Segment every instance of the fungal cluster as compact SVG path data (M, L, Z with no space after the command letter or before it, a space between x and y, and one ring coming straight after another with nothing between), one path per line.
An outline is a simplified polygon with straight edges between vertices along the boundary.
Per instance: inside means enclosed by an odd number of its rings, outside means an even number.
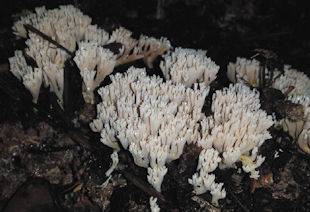
M147 76L145 70L132 67L125 73L110 76L112 83L98 90L103 101L97 105L97 118L90 125L92 130L101 133L101 142L115 149L123 148L130 151L136 164L141 167L147 168L148 172L147 180L157 191L161 191L161 184L168 170L165 164L179 158L183 151L184 145L193 144L202 148L197 167L197 171L188 182L193 185L196 195L211 191L213 204L218 204L218 200L223 198L227 195L222 183L215 183L215 175L211 173L217 168L232 168L240 161L245 172L249 172L251 178L257 179L259 175L257 169L265 159L258 153L258 148L271 137L267 129L273 125L272 117L260 109L259 94L256 90L252 90L248 87L241 84L232 85L228 88L216 92L213 96L212 110L213 115L206 117L202 110L209 88L203 83L195 83L191 89L182 84L169 81L164 82L161 78L154 76Z
M212 203L218 206L218 201L226 197L225 183L219 182L214 172L217 168L221 169L236 168L238 163L242 165L241 169L254 179L260 178L258 168L266 159L259 153L259 149L271 136L268 130L274 123L274 118L261 109L259 87L262 83L260 76L262 72L271 83L272 87L287 95L286 100L303 106L302 120L287 118L276 121L297 140L300 147L306 152L310 153L310 82L307 76L285 65L283 73L276 69L272 74L267 67L263 67L257 59L237 58L236 63L230 63L227 68L227 77L233 82L229 87L214 91L211 103L204 101L209 93L211 83L216 79L219 68L207 55L207 51L179 47L173 48L168 39L163 37L159 39L142 35L138 39L132 38L132 32L122 27L117 28L110 34L96 25L91 25L91 18L85 15L78 9L70 5L46 11L45 7L36 8L35 12L23 17L13 25L13 30L17 36L26 39L26 48L24 52L17 50L14 56L9 59L11 72L17 77L32 94L34 104L38 101L41 83L55 93L62 105L63 101L65 60L70 60L76 64L81 78L83 96L86 103L97 103L97 117L90 124L91 130L100 134L102 143L114 149L113 165L106 174L108 177L118 164L117 151L122 149L130 152L136 165L147 169L147 181L160 193L162 189L162 183L168 171L167 164L181 157L185 145L194 145L200 148L196 172L187 180L193 187L193 192L198 195L209 191L212 196ZM145 68L130 67L126 72L112 74L114 67L143 58L147 68L154 68L154 59L162 55L159 67L165 79L158 76L149 76ZM28 24L46 35L63 47L56 46L38 34L25 29L24 24ZM155 198L150 198L150 204L154 211L160 211ZM211 115L206 115L202 110L206 104L211 104ZM97 87L102 102L96 102L93 95ZM100 88L103 81L110 74L111 83ZM32 58L37 65L32 66L27 63L27 58ZM110 50L109 45L117 46L117 51ZM287 92L292 87L291 91Z
M284 65L282 72L276 69L273 74L266 68L262 69L262 65L259 61L255 59L237 58L236 63L230 63L227 67L227 75L230 80L235 83L237 82L257 87L259 87L260 71L264 71L267 77L272 77L270 86L282 92L285 96L285 100L294 104L300 104L302 108L301 112L297 117L295 116L282 117L278 120L276 120L277 125L281 126L284 130L288 132L292 138L296 141L301 149L310 155L310 84L310 80L308 76L302 72L292 68L290 65Z
M45 87L49 87L50 91L55 93L62 105L63 103L64 81L64 65L66 60L73 59L79 68L81 77L83 80L83 89L82 93L86 103L94 103L93 94L94 90L98 87L105 77L111 73L116 66L131 62L143 58L148 66L152 66L153 61L160 55L170 49L170 43L168 39L163 37L159 39L142 35L138 40L132 37L132 32L122 27L116 29L110 34L96 25L91 24L92 19L71 5L66 5L55 9L47 10L44 6L35 9L35 13L31 13L21 18L16 22L12 28L15 35L20 38L27 39L25 42L27 47L23 53L21 50L16 50L15 55L10 60L10 70L18 79L22 81L33 96L33 102L36 103L38 99L42 81ZM41 36L41 35L27 29L24 25L29 25L34 29L42 33L63 47L59 48L52 43ZM111 44L119 44L119 48L115 54L104 46ZM25 62L25 58L30 57L36 62L36 68L32 68Z

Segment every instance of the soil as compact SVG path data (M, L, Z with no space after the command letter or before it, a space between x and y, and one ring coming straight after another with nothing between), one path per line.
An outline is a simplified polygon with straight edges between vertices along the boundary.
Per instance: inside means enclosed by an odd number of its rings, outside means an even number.
M58 107L53 96L43 89L38 105L32 104L30 95L23 86L8 70L8 58L13 56L14 50L22 48L23 44L12 34L11 27L18 18L37 7L44 5L48 8L54 8L66 4L73 4L86 14L92 17L93 23L110 32L121 25L132 31L134 36L138 38L140 34L157 37L166 36L173 46L208 50L207 55L221 67L216 80L212 85L212 91L227 86L229 82L226 76L227 63L236 61L236 57L252 57L255 53L255 49L263 49L274 52L277 56L278 63L291 65L309 76L310 58L310 34L307 29L310 25L310 8L306 1L280 0L265 1L243 0L230 1L226 0L211 1L193 0L162 0L158 6L159 0L144 1L140 0L123 1L119 0L74 0L49 1L12 0L0 9L0 148L0 209L6 211L149 211L149 196L157 196L161 211L310 211L310 175L309 156L301 151L288 134L278 129L271 129L272 138L261 147L261 153L267 158L260 168L261 178L257 181L250 180L247 174L238 174L238 169L232 170L217 171L216 175L219 181L224 182L227 193L226 199L220 201L220 207L215 207L208 203L211 197L209 193L196 197L177 172L169 171L164 181L162 194L156 193L146 182L146 170L135 166L127 152L120 152L120 161L125 168L116 170L107 185L102 184L107 180L105 173L112 163L110 156L112 150L100 143L100 136L89 129L88 124L95 116L96 106L84 104L79 95L69 97L73 104L64 112ZM189 161L196 160L192 153L195 149L188 146L180 163L188 169L192 168ZM141 60L116 69L115 72L126 70L129 65L144 66ZM158 67L159 57L155 62L156 67L148 73L161 74ZM275 99L272 95L265 104L273 105ZM181 165L169 164L170 168L177 168ZM75 69L67 63L67 69Z

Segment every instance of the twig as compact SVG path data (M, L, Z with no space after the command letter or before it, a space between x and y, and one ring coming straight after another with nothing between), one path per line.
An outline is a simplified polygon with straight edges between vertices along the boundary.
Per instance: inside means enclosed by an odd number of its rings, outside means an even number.
M44 33L40 31L31 25L27 24L24 24L25 29L28 31L28 30L33 32L37 34L43 38L56 46L61 49L67 52L69 55L74 56L74 53L70 51L66 48L60 44L56 41L54 40Z
M89 143L88 144L89 139L88 137L79 131L74 129L72 129L67 132L69 133L67 133L70 138L76 143L80 146L81 146L89 151L94 151L93 145L92 147Z
M241 202L236 196L229 188L228 190L229 194L233 197L234 200L235 198L236 203L244 210L242 211L249 212L250 211L246 206L241 203Z
M138 180L134 175L126 171L123 171L120 173L124 174L125 178L127 178L129 180L136 186L151 196L154 196L160 199L161 201L166 202L167 202L163 195L155 190L155 189L151 187L142 181Z

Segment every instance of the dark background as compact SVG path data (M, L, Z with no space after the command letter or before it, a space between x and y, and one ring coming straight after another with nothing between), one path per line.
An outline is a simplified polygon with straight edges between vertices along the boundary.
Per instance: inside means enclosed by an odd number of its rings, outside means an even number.
M310 8L306 1L284 0L257 1L251 0L238 0L234 1L224 0L213 1L191 0L161 0L162 15L156 19L157 0L132 0L128 1L116 0L78 0L74 1L14 0L1 7L0 34L0 62L4 63L13 54L14 46L14 37L11 33L11 28L17 13L27 10L32 11L35 7L44 5L48 8L53 8L65 4L72 4L78 7L86 14L92 17L94 23L110 32L117 27L122 26L132 31L137 37L141 34L158 37L166 36L174 47L183 46L181 47L198 48L208 50L208 54L224 71L228 62L235 61L236 56L251 57L255 48L261 48L274 51L284 63L289 64L301 71L307 72L310 62L310 35L307 31L310 27Z

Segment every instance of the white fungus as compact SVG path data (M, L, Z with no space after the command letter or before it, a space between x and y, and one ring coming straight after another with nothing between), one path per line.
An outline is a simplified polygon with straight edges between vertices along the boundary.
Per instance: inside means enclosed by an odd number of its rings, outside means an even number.
M150 200L149 200L151 212L159 212L160 210L160 209L157 203L157 198L151 197L150 196Z
M35 12L22 17L16 22L12 28L16 36L20 38L28 38L26 41L27 48L25 52L29 56L34 59L38 67L42 69L43 77L43 83L45 87L50 86L50 90L56 94L61 103L63 103L62 98L63 77L62 75L65 61L72 57L71 53L75 53L74 61L76 62L83 80L83 93L84 100L88 103L94 103L93 91L97 88L107 75L113 72L114 67L120 65L144 58L148 66L151 66L155 58L170 48L170 43L166 38L156 39L152 37L142 36L138 41L132 37L132 32L122 27L116 29L110 34L96 25L91 25L91 18L84 14L78 9L69 4L55 9L47 10L43 7L36 8ZM41 32L45 34L69 51L66 51L53 44L49 41L30 31L26 31L24 24L30 25ZM103 48L104 45L114 43L120 43L122 47L116 56L107 48ZM75 52L77 42L79 49ZM48 71L47 67L54 68ZM27 79L31 79L30 75ZM59 69L58 72L55 68Z
M255 90L251 91L249 87L241 84L232 85L228 88L224 88L223 90L219 90L214 94L211 108L214 115L202 119L200 123L201 127L201 136L197 143L197 145L203 148L199 156L199 160L197 168L198 172L193 175L188 181L194 186L194 190L196 194L201 194L210 191L212 198L212 203L217 205L219 199L225 198L226 192L223 187L223 183L215 183L215 174L211 174L217 167L226 168L235 167L236 162L241 161L243 170L250 173L250 178L258 179L260 173L255 169L263 163L264 159L261 155L257 155L258 149L265 141L271 137L267 129L273 125L272 117L267 115L264 111L260 110L259 93ZM220 152L222 156L220 157Z
M310 142L308 138L310 135L308 132L309 128L308 126L310 122L310 117L309 113L310 109L310 80L307 75L302 72L298 71L294 69L289 65L284 65L283 72L282 74L279 70L274 70L271 86L272 87L279 90L286 95L286 100L290 101L293 103L300 104L303 106L304 114L304 118L296 117L285 117L280 120L275 120L278 126L282 126L284 131L286 131L291 135L293 139L297 141L299 146L302 150L306 152L310 152ZM230 80L235 83L237 82L246 84L254 87L258 87L260 78L259 76L262 69L260 62L254 59L250 60L245 58L239 58L238 56L236 63L229 63L227 70L227 75ZM270 71L266 69L264 71L267 79L271 77Z
M147 179L150 184L159 192L161 191L161 185L163 181L164 177L166 174L168 170L165 166L157 166L153 168L148 168L148 174Z
M119 28L114 30L111 35L109 40L108 43L112 43L115 42L123 44L123 49L122 49L119 54L121 56L117 58L116 66L121 65L125 63L127 63L143 58L143 54L139 49L137 46L138 42L139 41L131 37L132 33L132 32L128 30L123 27L119 27Z
M97 117L90 125L90 129L101 134L101 142L115 150L111 156L113 162L106 174L110 178L118 162L117 152L121 147L131 153L136 165L147 168L147 180L157 191L161 192L161 185L168 171L166 164L180 157L186 144L194 144L202 148L197 165L197 172L188 180L197 195L210 191L213 204L218 205L218 200L225 198L226 192L223 183L216 183L216 176L212 173L217 167L224 168L235 167L237 161L241 161L243 170L249 174L251 178L258 179L259 175L257 168L264 162L264 157L258 154L258 149L270 136L268 128L273 125L272 118L260 109L259 92L239 83L215 92L212 99L212 115L207 117L201 112L209 91L209 85L215 78L220 68L206 55L206 51L180 48L170 51L171 46L169 40L163 37L158 39L141 35L139 40L134 39L130 31L122 27L113 31L111 35L96 25L91 25L91 18L83 14L80 10L70 5L47 11L44 7L36 8L35 12L23 17L13 25L13 30L18 37L28 38L25 53L36 61L38 68L29 67L21 51L16 51L14 57L10 58L11 71L30 91L35 103L38 99L41 83L57 95L59 100L63 101L64 79L64 63L72 55L31 32L27 33L23 25L29 24L41 31L75 54L73 59L79 69L83 82L83 95L86 102L94 103L94 91L116 66L143 58L148 67L152 68L156 57L168 51L160 65L166 81L156 76L147 76L145 69L129 68L127 72L110 76L112 83L99 89L98 92L102 99L101 103L97 105ZM295 71L285 69L285 74L276 80L273 86L284 92L293 85L294 89L289 98L304 105L305 119L309 121L310 111L308 96L310 83ZM258 88L261 68L258 61L238 58L236 63L229 63L227 75L232 82L241 82ZM309 151L310 122L304 123L297 143ZM117 55L102 46L114 42L123 44ZM150 198L151 211L160 211L155 198ZM77 43L79 49L74 53ZM265 69L267 76L269 71Z
M303 108L303 117L295 119L290 117L286 117L279 122L283 124L282 125L284 130L289 132L293 139L296 140L300 148L306 153L310 154L310 93L310 79L304 73L291 68L289 65L284 65L284 74L277 79L275 81L272 86L273 87L280 90L284 93L288 91L291 87L292 89L288 94L286 100L293 102L291 103L301 104Z
M144 35L141 35L138 42L138 47L140 48L140 52L143 52L144 57L144 61L148 68L153 68L153 63L157 56L161 55L165 52L168 51L171 47L170 41L167 38L163 37L159 38L161 39L157 39L153 37L149 37Z
M37 103L38 98L42 81L42 69L40 68L33 68L27 65L26 61L22 53L22 51L16 50L15 52L15 56L9 58L10 68L10 70L15 77L22 81L25 87L29 90L32 95L34 104L35 103Z
M230 80L230 81L235 83L239 82L242 83L246 83L254 87L258 87L259 85L259 78L260 64L258 60L254 59L251 60L244 58L237 57L237 59L235 63L230 63L227 67L227 76Z
M197 195L205 193L206 191L210 191L212 195L212 203L216 205L218 205L218 200L226 197L226 192L224 188L222 190L223 183L217 184L219 183L215 183L215 175L213 174L208 174L213 171L217 168L218 164L221 160L219 156L219 152L216 150L212 148L208 149L203 149L200 154L197 169L199 172L194 174L191 179L188 179L188 182L194 186L194 190Z
M110 157L111 157L112 161L112 165L111 166L105 173L106 176L109 177L110 177L111 173L115 170L119 162L118 154L116 150L114 150Z
M202 50L187 49L179 47L163 56L164 60L160 62L160 67L164 75L165 79L171 80L175 83L182 83L187 87L191 87L194 83L199 82L203 82L208 86L212 81L216 79L216 75L219 69L219 68L211 59L206 56L206 51Z
M82 92L85 102L90 103L94 103L94 96L93 92L100 84L104 80L106 76L112 73L115 66L116 60L116 56L110 50L100 47L98 43L93 41L87 42L79 42L79 49L77 50L73 59L76 63L80 71L80 74L83 80L83 92Z
M285 65L284 68L284 74L277 78L273 84L272 87L277 89L281 91L284 93L288 90L290 86L293 86L293 90L288 94L291 95L302 95L309 96L310 94L310 80L307 75L302 72L295 70L297 69L292 69L289 65Z
M259 93L255 90L252 91L249 87L241 84L230 85L230 88L224 88L223 90L219 90L214 94L211 108L214 115L201 121L201 129L202 139L198 141L198 145L204 148L209 148L213 146L218 152L222 153L221 168L234 167L237 161L241 161L244 166L244 171L254 173L255 169L262 164L262 158L256 154L258 152L253 151L264 143L265 140L271 138L271 136L267 129L273 125L272 117L267 115L264 111L260 110ZM257 179L258 175L253 173L250 177ZM252 155L249 154L252 150Z
M200 113L206 96L209 90L204 84L194 86L194 89L186 88L182 85L174 85L170 82L164 83L162 79L154 76L148 78L144 69L139 69L132 67L125 73L110 76L112 83L98 90L103 102L97 105L97 119L91 124L91 128L96 131L101 130L101 141L108 146L118 149L118 139L122 146L130 151L133 156L135 163L139 166L148 168L148 181L159 191L163 178L167 171L165 164L180 157L186 142L191 143L195 143L198 135L198 122L202 116Z
M262 86L260 80L264 80L271 81L275 79L281 74L279 70L275 69L272 74L271 72L267 67L261 64L258 60L254 59L249 59L238 57L237 58L235 63L230 62L227 67L227 76L231 82L236 83L242 83L253 87L257 87ZM263 76L266 79L262 79Z
M211 174L217 167L224 168L234 167L236 162L241 161L245 172L249 172L251 178L257 179L259 175L257 169L265 159L256 153L259 147L270 137L268 128L273 125L272 117L267 115L264 111L260 110L259 92L239 83L218 91L214 94L211 108L214 115L206 117L201 111L208 89L204 84L194 84L193 88L187 88L181 84L175 84L170 81L163 82L161 78L155 76L147 77L145 70L132 67L123 74L118 73L110 76L112 83L98 90L103 101L97 105L97 118L89 125L93 131L101 133L101 142L115 149L120 149L119 145L130 151L133 157L135 164L148 169L147 180L157 191L161 191L161 185L167 172L166 163L179 158L182 153L185 144L195 144L203 148L200 154L196 172L188 182L193 185L196 194L201 194L210 190L213 204L218 204L219 199L225 198L226 193L222 183L215 183L215 175Z

